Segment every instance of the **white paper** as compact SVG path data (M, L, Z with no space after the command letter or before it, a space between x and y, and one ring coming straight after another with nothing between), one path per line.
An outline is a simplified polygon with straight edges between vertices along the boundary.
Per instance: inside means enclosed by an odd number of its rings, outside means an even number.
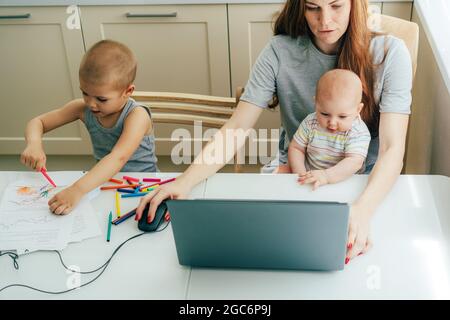
M81 200L75 209L69 215L56 215L49 212L48 201L52 196L83 176L83 172L47 172L58 187L53 188L41 174L33 173L21 173L17 175L18 180L8 185L5 190L0 205L0 250L17 250L18 255L38 250L60 250L66 247L69 242L74 242L101 235L94 209L88 200L96 196L98 190L93 191Z
M0 206L0 210L5 211L13 211L46 210L48 211L48 201L57 193L63 189L62 187L54 187L50 185L38 185L33 182L29 182L24 180L10 184L6 189Z
M72 213L70 213L74 215L74 220L70 237L70 242L78 242L82 240L99 236L102 234L96 217L95 212L93 206L87 201L85 200L80 203Z
M74 217L73 215L56 215L52 214L47 210L35 209L27 212L19 211L1 211L0 218L0 250L29 249L52 250L58 250L63 249L67 245L72 228Z

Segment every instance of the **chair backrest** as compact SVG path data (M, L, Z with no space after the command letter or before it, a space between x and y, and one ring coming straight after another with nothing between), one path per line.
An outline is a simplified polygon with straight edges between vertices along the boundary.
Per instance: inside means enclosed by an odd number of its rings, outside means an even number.
M415 75L417 64L417 60L419 41L419 28L417 24L413 22L390 16L384 15L380 15L380 31L394 36L403 40L407 47L409 51L411 58L413 69L413 80Z
M153 123L179 124L194 125L196 121L201 121L203 127L216 128L221 128L232 115L237 105L236 98L212 96L203 95L168 92L157 92L135 91L131 97L138 102L147 106L151 109ZM234 172L241 172L241 166L238 164L235 156Z
M236 98L211 96L179 93L167 92L157 92L135 91L131 97L137 101L151 108L153 122L158 123L172 123L194 125L194 121L202 121L202 125L207 127L218 128L222 127L231 116L236 106Z

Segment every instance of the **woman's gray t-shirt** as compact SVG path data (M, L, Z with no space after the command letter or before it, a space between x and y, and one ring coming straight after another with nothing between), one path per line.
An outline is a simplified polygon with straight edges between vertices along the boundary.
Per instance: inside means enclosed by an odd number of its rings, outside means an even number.
M287 133L288 141L292 139L299 125L307 115L315 111L314 102L314 97L318 80L323 74L337 66L337 55L325 55L317 49L308 36L294 38L284 35L278 35L273 37L260 54L254 65L241 100L243 100L266 109L276 91L280 105L281 122ZM412 70L411 59L407 47L401 39L388 35L379 35L372 39L370 48L375 66L374 97L381 113L388 112L406 114L410 114L412 78ZM366 162L367 167L375 163L378 153L378 133L376 132L372 137ZM285 142L282 154L287 155L288 143ZM286 162L286 158L279 161Z
M151 114L148 108L137 104L135 100L130 98L123 109L115 125L110 128L106 128L101 125L88 107L85 108L84 113L84 123L90 135L91 141L93 146L94 156L97 161L101 160L105 156L110 153L122 134L124 123L129 113L136 107L143 107L148 113L151 119ZM155 172L159 171L156 164L157 163L157 159L155 155L155 143L153 134L149 134L144 136L139 146L127 162L122 168L121 171L126 172Z

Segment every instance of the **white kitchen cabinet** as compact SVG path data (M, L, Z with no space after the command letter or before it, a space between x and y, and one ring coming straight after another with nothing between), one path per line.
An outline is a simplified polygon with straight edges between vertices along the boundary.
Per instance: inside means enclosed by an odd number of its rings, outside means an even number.
M79 63L84 52L84 47L82 34L76 19L76 8L58 7L0 7L0 98L0 154L20 154L24 148L24 132L26 124L29 120L39 114L56 108L75 98L81 97L78 80L78 71ZM89 137L82 123L78 121L45 135L44 143L45 151L49 154L86 154L91 152Z

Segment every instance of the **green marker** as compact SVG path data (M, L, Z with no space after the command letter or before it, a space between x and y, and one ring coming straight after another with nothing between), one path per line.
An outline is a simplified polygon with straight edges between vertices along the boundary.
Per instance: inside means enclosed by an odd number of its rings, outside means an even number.
M111 231L112 219L112 212L111 210L109 215L108 222L107 237L107 242L111 241L110 240Z

